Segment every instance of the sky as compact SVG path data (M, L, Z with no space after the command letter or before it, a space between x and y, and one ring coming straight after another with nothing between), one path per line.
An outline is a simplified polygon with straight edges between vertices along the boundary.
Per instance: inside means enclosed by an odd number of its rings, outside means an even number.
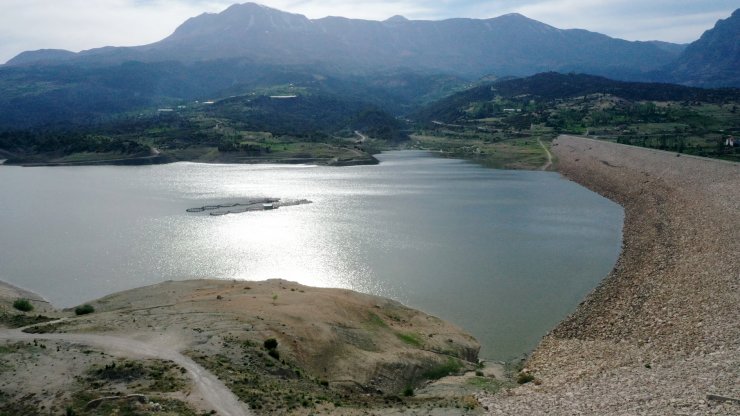
M704 31L712 28L718 19L724 19L740 6L740 0L436 0L259 0L261 4L285 11L302 14L312 19L328 16L340 16L373 20L384 20L394 15L402 15L410 19L437 20L456 17L463 17L484 19L515 12L562 29L581 28L628 40L659 40L677 43L689 43L699 38ZM52 48L76 51L105 46L133 46L155 42L169 35L184 21L205 12L216 13L241 0L0 0L3 9L0 15L0 64L23 51Z

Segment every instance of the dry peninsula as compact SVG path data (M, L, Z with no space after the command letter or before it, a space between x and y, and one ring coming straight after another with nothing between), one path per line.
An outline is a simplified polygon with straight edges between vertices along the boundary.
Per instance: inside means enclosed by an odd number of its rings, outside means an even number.
M426 395L423 389L432 381L475 370L480 344L470 335L451 324L391 300L340 289L313 288L282 280L255 282L223 280L172 281L116 293L71 310L55 310L40 297L5 284L0 294L0 414L151 415L190 415L213 414L236 416L256 415L363 414L370 408L388 415L406 408L412 414L464 414L466 408L480 410L472 395L474 385L461 393L442 387ZM12 304L18 299L25 299L34 309L21 314Z

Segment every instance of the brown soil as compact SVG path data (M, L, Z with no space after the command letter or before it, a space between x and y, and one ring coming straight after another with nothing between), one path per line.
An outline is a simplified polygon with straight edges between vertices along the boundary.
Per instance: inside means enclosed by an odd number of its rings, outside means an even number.
M388 415L410 405L422 412L447 406L455 409L460 401L419 399L411 403L402 398L404 389L421 387L426 381L450 373L461 373L475 368L479 346L474 338L451 324L390 300L339 289L312 288L281 280L258 282L212 280L194 280L163 283L114 294L90 303L96 312L74 318L72 311L66 311L67 320L33 327L40 340L48 333L105 335L140 342L155 349L181 351L214 374L258 414L297 414L322 413L345 414L376 407ZM28 341L23 348L0 351L15 362L0 372L0 383L16 387L5 391L5 399L11 402L32 393L37 395L32 405L60 408L71 399L70 392L83 387L70 376L94 365L101 365L120 351L101 349L107 354L85 354L86 348L64 340L44 340L43 360L38 360L38 354L25 354L24 349L39 350ZM278 341L277 354L271 352L262 344L271 337ZM196 409L209 410L197 401L187 399ZM13 381L20 373L25 381L20 386ZM58 363L66 357L76 357L73 362ZM119 390L118 393L137 393L141 390ZM42 365L36 373L26 371ZM41 385L48 385L49 389L39 392ZM99 395L110 395L111 391L101 391Z

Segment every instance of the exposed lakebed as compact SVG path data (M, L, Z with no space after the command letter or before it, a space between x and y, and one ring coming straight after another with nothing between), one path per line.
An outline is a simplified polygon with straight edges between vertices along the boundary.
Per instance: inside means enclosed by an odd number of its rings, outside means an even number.
M42 294L58 306L69 306L116 291L167 280L200 277L255 280L281 278L315 286L340 287L390 297L458 324L476 336L483 345L482 358L507 359L531 349L540 337L566 315L611 269L619 253L623 215L619 206L551 172L489 170L459 160L437 159L424 152L407 151L383 153L378 166L328 167L272 165L213 165L186 163L153 166L119 167L114 166L27 168L0 166L0 279ZM221 216L186 213L189 208L231 204L277 197L284 201L309 201L313 203Z

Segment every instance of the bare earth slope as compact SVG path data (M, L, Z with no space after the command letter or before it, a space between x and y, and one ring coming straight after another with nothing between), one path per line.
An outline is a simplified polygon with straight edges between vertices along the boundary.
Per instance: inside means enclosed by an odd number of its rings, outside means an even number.
M2 328L16 312L0 302L0 311L6 320L0 323L0 412L31 414L44 409L62 409L72 406L77 414L89 414L87 402L102 397L143 393L157 398L172 399L187 403L193 409L226 415L253 414L354 414L370 407L393 408L404 389L422 386L426 381L476 368L479 344L472 336L444 321L391 300L340 289L313 288L282 280L255 282L215 280L192 280L163 283L113 294L90 303L95 313L74 317L70 311L55 311L51 314L64 320L39 324L23 331ZM138 365L121 361L120 357L140 359L140 365L152 367L153 380L147 381L143 370L124 378L114 369ZM179 379L187 375L190 380L182 381L175 379L163 387L161 365L180 367ZM419 399L414 405L421 408L447 406L449 400L441 399L433 403ZM275 339L275 346L268 348L264 341ZM17 290L8 286L9 296L16 296ZM166 414L184 414L179 409ZM165 360L165 365L150 359Z
M740 414L740 403L725 402L708 394L740 399L740 165L561 135L553 146L559 169L567 177L621 204L625 210L623 250L615 269L575 312L544 338L526 364L537 380L505 395L480 398L491 414L680 414Z

